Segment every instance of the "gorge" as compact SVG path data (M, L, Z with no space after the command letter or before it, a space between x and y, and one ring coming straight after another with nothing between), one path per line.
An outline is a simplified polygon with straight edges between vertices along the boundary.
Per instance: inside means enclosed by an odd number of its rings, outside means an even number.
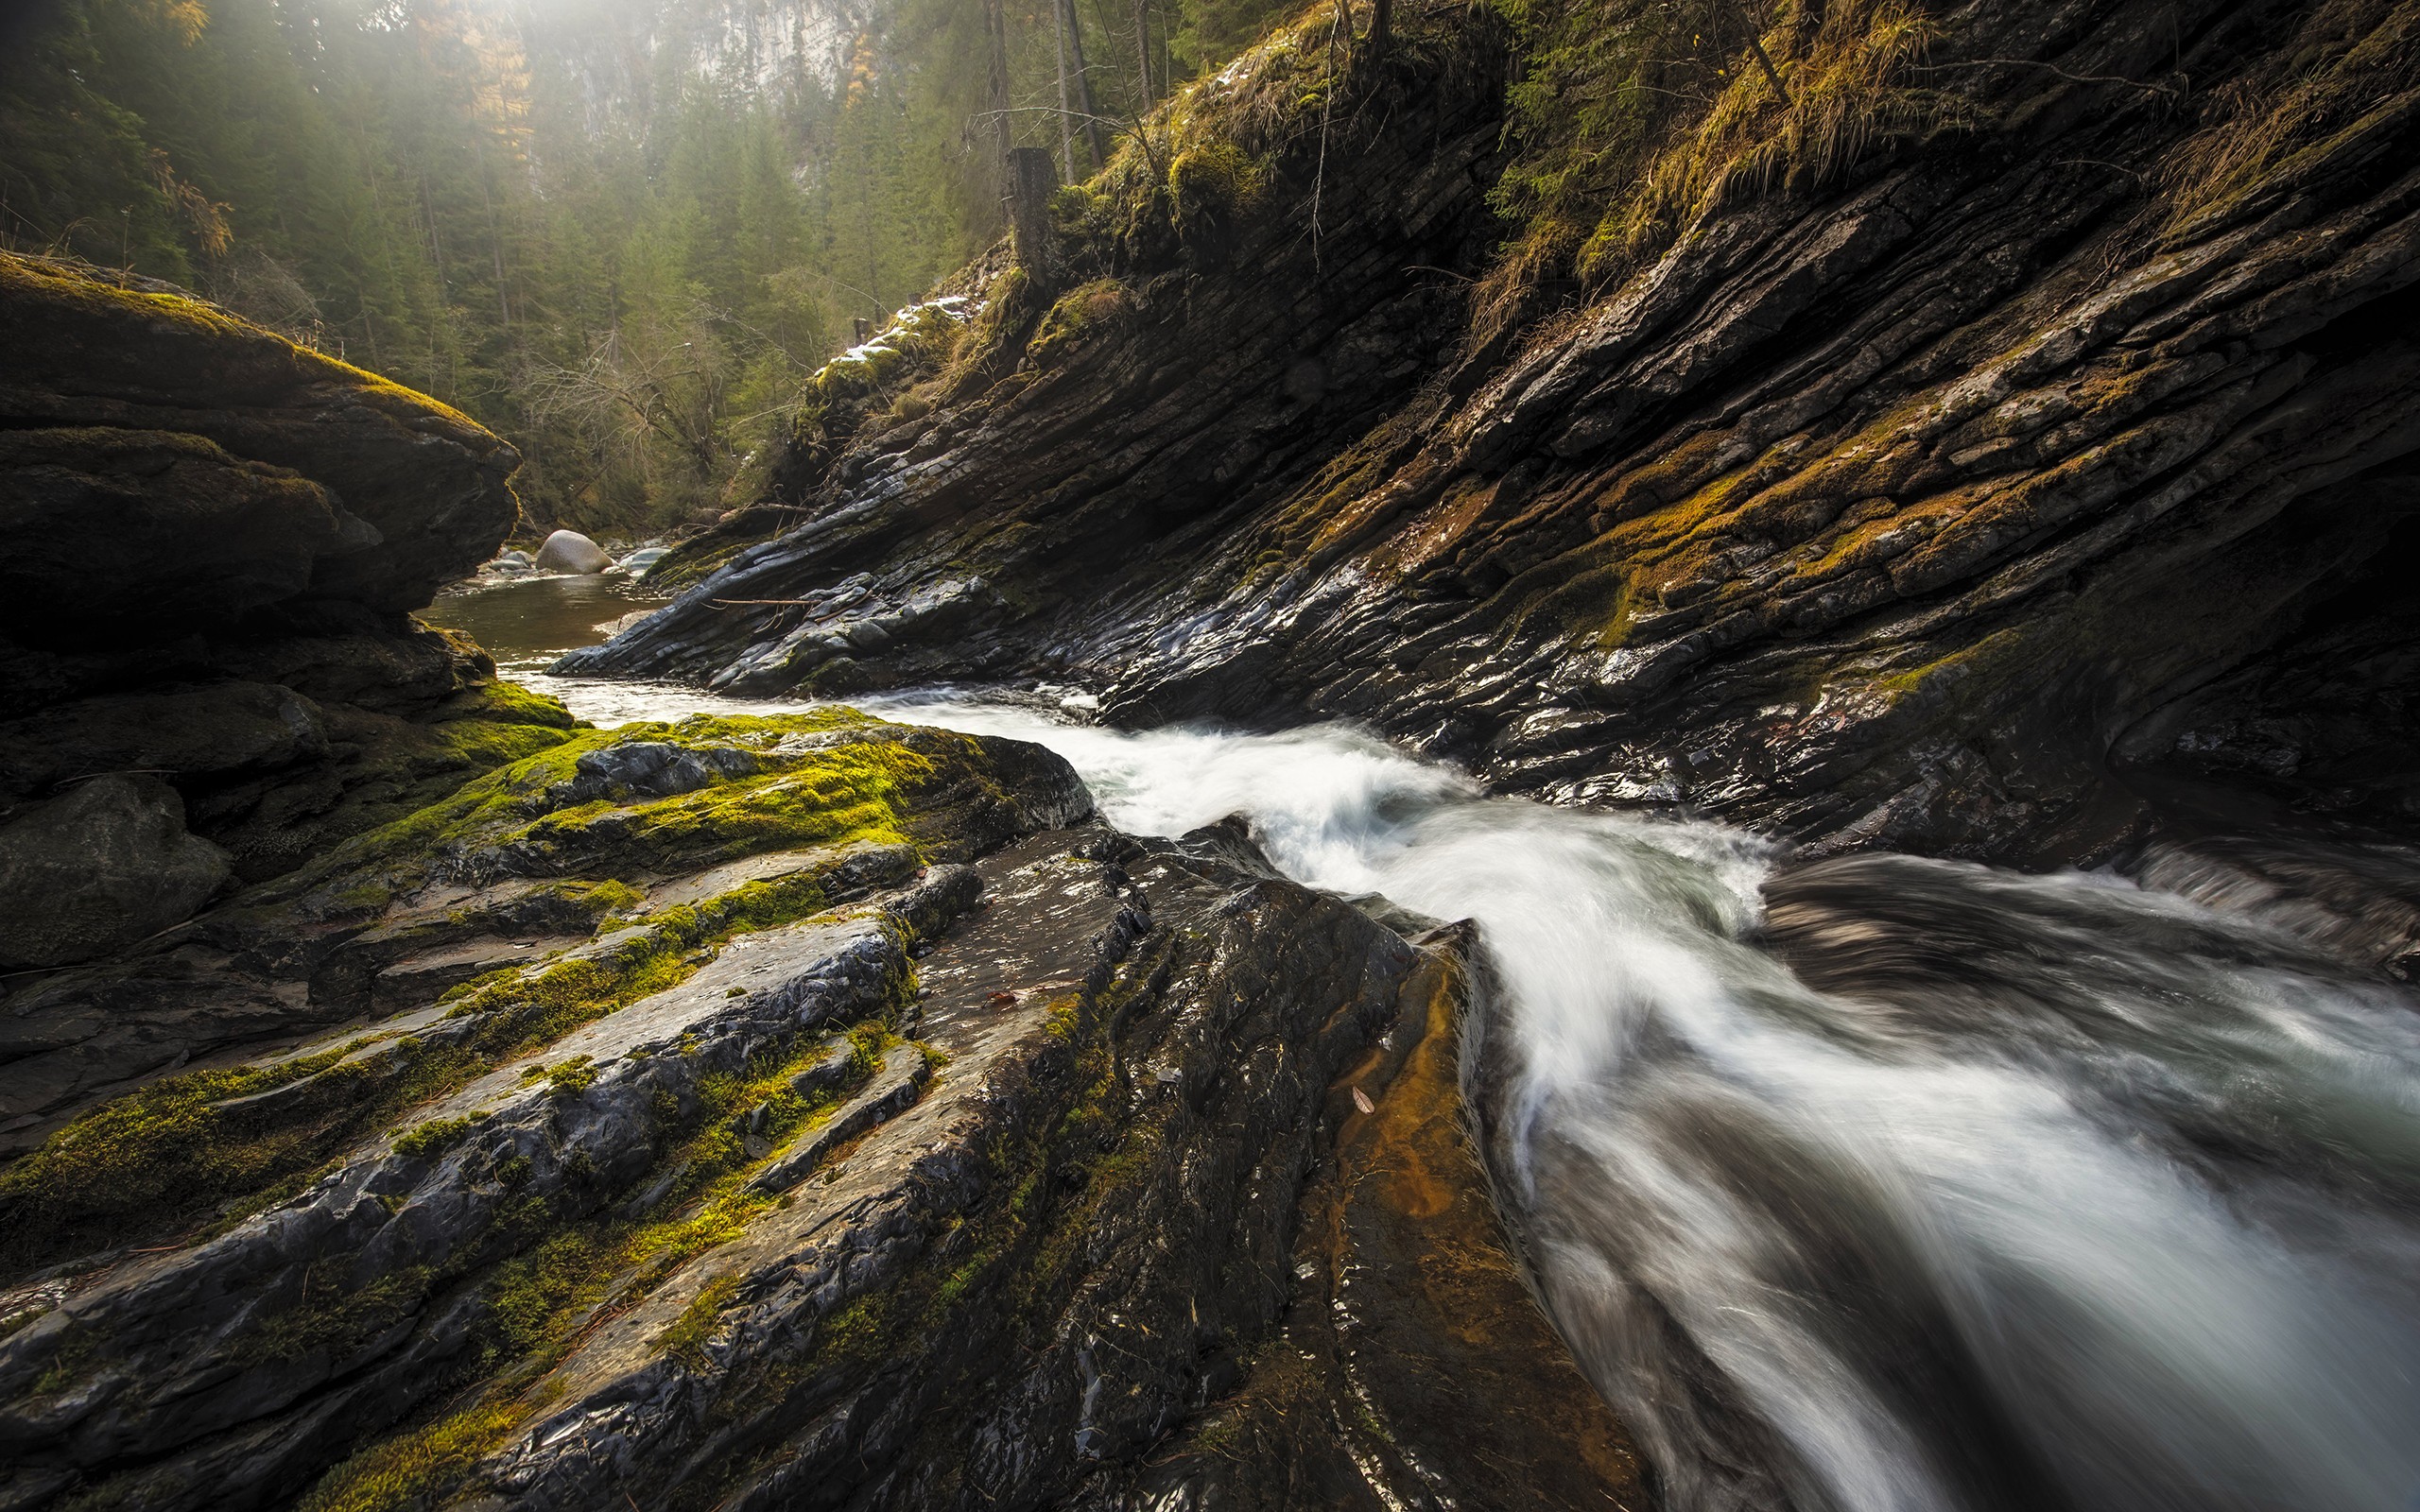
M1542 188L1540 99L1583 114L1593 60L1671 39L1627 8L1575 54L1545 9L1313 7L1139 118L1103 167L805 380L749 499L631 581L544 577L450 593L516 529L512 447L457 411L147 280L0 252L1 660L0 1508L809 1508L2403 1509L2420 1493L2420 881L2414 504L2420 504L2420 8L2392 3L1782 4L1704 23L1726 65L1628 147L1595 141L1580 199Z

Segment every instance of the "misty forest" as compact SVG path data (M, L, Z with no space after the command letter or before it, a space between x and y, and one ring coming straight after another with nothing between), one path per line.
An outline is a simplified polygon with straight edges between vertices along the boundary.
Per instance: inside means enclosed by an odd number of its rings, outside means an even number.
M2420 1468L2420 0L19 0L0 15L0 1512L2412 1512Z

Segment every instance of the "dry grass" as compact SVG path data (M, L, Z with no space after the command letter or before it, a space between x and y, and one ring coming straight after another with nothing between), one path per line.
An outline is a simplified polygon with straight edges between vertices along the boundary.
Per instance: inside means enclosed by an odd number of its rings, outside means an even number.
M2296 162L2319 156L2362 129L2378 110L2390 108L2397 96L2420 85L2420 0L2332 0L2312 12L2290 45L2278 50L2279 64L2266 74L2238 80L2213 94L2206 125L2171 152L2158 178L2169 202L2165 234L2173 243L2204 236L2258 198L2260 186L2290 177Z
M1927 17L1900 0L1832 9L1806 56L1783 64L1792 101L1783 107L1759 71L1737 68L1709 111L1675 136L1651 163L1634 193L1607 212L1581 256L1582 276L1595 282L1612 269L1660 250L1700 215L1778 190L1806 190L1838 182L1884 148L1979 124L1974 105L1960 94L1905 84L1935 33Z
M1517 318L1533 287L1568 270L1588 289L1601 288L1667 249L1699 217L1778 191L1806 191L1840 182L1881 153L1983 125L1983 112L1965 94L1913 85L1936 32L1932 22L1909 0L1866 0L1829 6L1820 27L1776 24L1762 39L1788 89L1787 104L1745 48L1711 66L1704 95L1668 71L1658 76L1677 88L1649 86L1642 68L1628 87L1656 96L1655 118L1642 125L1634 109L1625 133L1592 167L1579 192L1545 197L1501 263L1475 293L1477 323L1483 334ZM1573 152L1574 145L1559 142L1547 150Z

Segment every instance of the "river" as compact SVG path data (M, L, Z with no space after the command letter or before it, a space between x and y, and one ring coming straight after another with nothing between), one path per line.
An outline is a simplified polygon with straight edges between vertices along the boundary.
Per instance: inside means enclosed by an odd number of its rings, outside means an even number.
M1584 1370L1631 1424L1672 1509L2291 1509L2412 1512L2420 1491L2420 1003L2384 974L2340 963L2256 911L2221 913L2107 872L2040 875L1880 854L1799 867L1776 845L1720 825L1560 809L1481 794L1466 777L1337 725L1251 736L1193 728L1118 733L1056 716L1046 695L1005 703L942 693L859 701L886 715L1040 741L1076 765L1114 825L1164 835L1244 812L1274 864L1301 881L1478 922L1491 990L1473 1022L1465 1081L1502 1211L1522 1240L1540 1297ZM665 686L550 678L542 664L639 602L625 591L529 582L443 604L429 616L472 627L510 673L598 722L799 707Z

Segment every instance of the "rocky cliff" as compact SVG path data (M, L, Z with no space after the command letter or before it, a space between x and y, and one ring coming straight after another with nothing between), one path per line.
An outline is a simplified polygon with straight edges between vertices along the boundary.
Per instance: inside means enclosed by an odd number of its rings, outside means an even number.
M1490 22L1458 7L1411 11L1393 50L1342 66L1308 25L1198 88L1155 156L1063 201L1049 255L991 282L976 339L918 405L893 406L755 520L781 532L693 550L716 573L673 606L572 664L753 690L1039 678L1090 688L1111 720L1357 718L1515 789L1568 801L1691 806L1818 843L2047 859L2102 855L2139 832L2154 778L2268 784L2325 811L2404 826L2414 817L2408 703L2420 259L2411 8L2384 4L1943 6L1919 13L1923 46L1874 65L1924 107L1914 127L1803 83L1787 107L1744 77L1711 115L1677 112L1650 177L1691 186L1671 237L1591 284L1530 292L1511 322L1475 323L1465 281L1493 277L1506 48ZM1768 36L1786 76L1819 80L1881 10L1836 3Z
M0 1145L21 1147L61 1112L111 1085L262 1032L223 956L179 926L216 898L302 865L348 835L414 811L480 772L566 739L572 721L560 707L499 683L477 647L420 625L406 613L492 552L515 518L510 447L448 407L258 330L163 285L123 287L88 270L0 256Z

